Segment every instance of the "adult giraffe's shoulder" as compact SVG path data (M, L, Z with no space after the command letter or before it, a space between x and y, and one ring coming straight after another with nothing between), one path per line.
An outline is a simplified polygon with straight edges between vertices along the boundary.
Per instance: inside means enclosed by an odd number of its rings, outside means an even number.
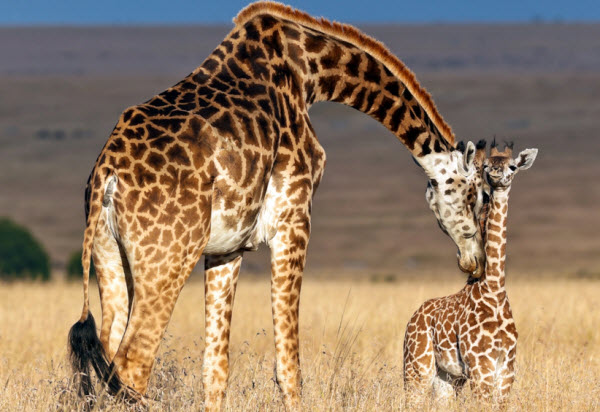
M155 354L181 289L200 255L205 255L205 289L206 341L203 372L207 408L218 408L224 395L228 373L229 325L242 254L266 241L272 250L272 299L276 354L276 376L288 408L298 408L301 382L298 353L298 310L302 275L309 238L312 197L323 175L326 157L311 125L307 109L317 101L335 101L354 107L381 122L404 144L429 177L428 201L442 228L459 248L459 264L463 270L479 275L483 267L483 254L476 216L481 203L481 183L473 165L475 149L471 142L464 151L455 150L455 138L430 97L403 63L378 42L353 27L313 17L277 3L258 2L239 12L233 29L202 64L179 83L142 104L125 109L91 172L86 195L87 225L84 236L84 309L80 320L71 331L75 369L86 367L88 358L106 381L109 377L108 363L115 365L110 387L127 387L130 397L139 398L145 393ZM88 305L88 273L93 254L102 302L101 347L104 353L93 356L82 349L96 335Z

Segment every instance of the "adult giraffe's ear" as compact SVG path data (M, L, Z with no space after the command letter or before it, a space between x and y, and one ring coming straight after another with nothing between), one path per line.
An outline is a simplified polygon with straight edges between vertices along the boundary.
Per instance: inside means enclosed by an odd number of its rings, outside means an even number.
M515 164L519 170L525 170L530 168L534 162L538 153L538 149L535 148L531 149L526 149L519 153L519 154L515 160Z
M474 144L470 141L467 144L463 154L463 168L466 173L468 173L471 169L473 166L475 157L476 149Z

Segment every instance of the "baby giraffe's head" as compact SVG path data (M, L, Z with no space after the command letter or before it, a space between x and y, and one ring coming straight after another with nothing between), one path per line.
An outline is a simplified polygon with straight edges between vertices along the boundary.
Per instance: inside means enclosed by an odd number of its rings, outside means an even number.
M484 171L485 177L488 183L494 191L499 191L508 190L516 173L521 170L525 170L531 167L537 155L538 149L524 149L516 158L512 159L512 152L513 144L507 144L502 152L498 151L495 140L492 144L490 155L484 162Z

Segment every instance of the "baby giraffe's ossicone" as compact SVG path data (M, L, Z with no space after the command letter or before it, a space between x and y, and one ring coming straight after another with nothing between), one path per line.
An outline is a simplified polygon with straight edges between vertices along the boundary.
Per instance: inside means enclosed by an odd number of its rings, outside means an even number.
M491 194L486 223L485 243L486 261L484 275L478 279L471 277L463 289L454 295L428 300L414 313L407 326L404 343L404 377L407 400L411 403L421 400L432 394L436 400L451 398L469 380L473 391L481 397L501 401L508 395L513 383L517 339L518 335L505 289L506 231L508 196L513 178L519 171L530 168L537 156L537 149L526 149L512 159L512 145L508 145L501 153L493 142L490 155L483 163L484 177L490 186Z

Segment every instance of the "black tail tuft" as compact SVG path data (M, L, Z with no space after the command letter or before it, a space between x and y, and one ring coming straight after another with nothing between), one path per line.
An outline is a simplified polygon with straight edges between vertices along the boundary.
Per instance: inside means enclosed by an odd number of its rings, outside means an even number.
M69 339L70 359L74 372L79 375L79 383L80 381L79 393L81 396L94 395L94 390L90 374L90 363L93 368L98 378L107 384L109 393L114 395L120 393L127 395L129 391L120 381L113 369L112 364L109 364L102 345L98 337L96 330L96 325L93 317L91 311L84 322L79 321L73 325L69 333Z
M74 372L79 375L79 392L80 396L84 396L94 394L94 390L91 379L90 372L90 364L93 358L99 356L103 357L103 349L97 335L95 322L90 312L87 318L84 322L78 322L73 325L69 333L69 347L71 364ZM98 355L98 349L102 350Z

